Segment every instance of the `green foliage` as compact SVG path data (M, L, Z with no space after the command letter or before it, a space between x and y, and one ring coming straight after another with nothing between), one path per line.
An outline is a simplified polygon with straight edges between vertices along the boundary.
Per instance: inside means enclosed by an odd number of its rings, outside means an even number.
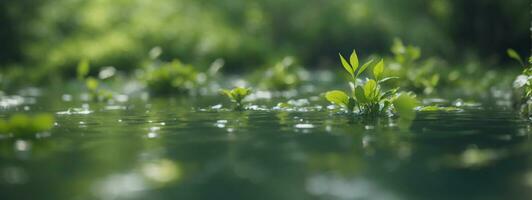
M426 60L420 60L421 56L421 49L418 47L410 45L404 45L402 41L396 38L391 48L391 52L394 54L390 67L394 70L390 70L390 75L399 77L403 77L401 79L395 82L395 85L413 90L417 92L422 92L426 94L431 94L440 82L440 74L441 68L436 68L438 61L434 58Z
M193 90L197 88L200 83L198 76L200 74L193 66L184 64L180 60L175 60L171 62L162 62L161 64L154 66L150 66L146 71L144 75L144 80L146 81L148 88L151 93L159 94L178 93L176 94L188 93Z
M352 79L350 83L352 93L351 97L344 92L336 90L330 91L325 94L325 98L330 102L342 106L350 112L354 112L357 107L359 114L374 116L383 115L391 112L395 110L397 114L406 118L412 118L416 115L414 109L417 105L417 102L413 96L402 94L397 94L397 89L384 90L382 84L388 80L395 78L393 77L384 77L384 62L382 59L378 62L374 64L373 59L360 66L359 65L358 57L354 50L350 57L350 61L349 64L341 54L340 59L343 67L348 73ZM374 66L372 71L373 79L368 78L364 81L361 81L357 78L370 66ZM363 84L357 84L360 82Z
M290 57L286 57L279 62L272 66L264 70L259 70L251 77L256 80L260 80L258 84L262 88L270 90L281 91L295 88L308 78L307 72L300 66L295 62L294 58L289 56Z
M532 55L529 59L528 65L527 63L526 65L521 57L516 51L512 49L507 49L507 53L509 57L519 62L522 67L524 68L521 74L516 77L513 83L514 91L514 95L519 101L515 104L520 106L523 114L530 116L532 115L530 111L529 106L532 100L532 62L530 62L532 59Z
M507 52L508 56L513 59L517 61L524 67L526 67L526 66L523 60L517 52L513 49L508 49Z
M339 54L341 61L342 65L350 75L353 80L356 80L372 63L372 61L367 62L361 66L359 66L359 62L358 57L355 50L351 53L350 60L349 64L341 54Z
M101 85L100 81L96 78L89 76L90 70L90 64L89 60L85 59L84 59L79 62L79 63L77 67L77 77L79 81L83 81L90 97L90 99L94 100L103 101L112 99L114 95L113 94L112 92L108 90L101 87Z
M53 115L47 114L39 114L31 116L24 114L13 114L9 119L5 120L0 120L0 133L6 134L11 133L18 137L25 137L31 134L46 131L52 128L55 120Z
M341 91L337 90L332 90L334 91L330 91L325 94L325 98L330 102L337 105L342 106L346 109L349 110L353 110L355 106L355 99L349 96L345 93Z
M77 70L77 76L78 80L82 80L86 78L84 77L87 77L90 71L90 64L88 59L83 59L78 63Z
M402 93L403 94L399 94L393 101L393 104L395 109L399 115L403 118L410 119L414 119L416 114L414 109L413 108L417 107L419 104L417 100L414 96L408 94Z
M222 94L228 97L231 101L235 103L235 109L237 109L238 110L243 108L242 106L242 102L247 96L251 94L251 89L247 88L237 87L230 90L228 90L224 89L220 90L221 94Z

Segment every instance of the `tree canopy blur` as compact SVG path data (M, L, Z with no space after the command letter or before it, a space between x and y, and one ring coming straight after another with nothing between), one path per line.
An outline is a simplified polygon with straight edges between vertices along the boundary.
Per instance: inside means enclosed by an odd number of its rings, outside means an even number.
M410 43L420 46L427 54L441 56L456 62L471 57L494 63L503 62L505 49L512 47L521 52L527 52L530 44L521 41L529 41L529 6L526 0L402 0L398 1L380 0L180 0L46 0L40 1L18 0L0 2L0 39L4 42L0 51L0 67L14 69L36 69L43 73L52 73L70 76L74 74L76 63L83 59L89 59L96 66L114 66L119 69L129 71L139 67L148 57L151 48L160 47L163 51L161 58L168 61L175 58L204 67L217 58L223 58L227 64L225 70L236 72L249 69L291 54L308 67L320 67L336 61L338 51L347 52L356 46L363 54L367 52L387 53L394 37L398 37Z

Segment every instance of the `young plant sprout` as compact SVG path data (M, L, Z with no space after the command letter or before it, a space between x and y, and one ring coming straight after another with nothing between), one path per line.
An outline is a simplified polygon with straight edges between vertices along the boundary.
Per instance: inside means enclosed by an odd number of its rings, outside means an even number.
M397 77L384 77L384 62L382 59L375 64L373 60L367 62L360 66L357 54L354 50L350 57L349 62L340 54L340 59L343 66L350 76L350 80L349 84L351 88L351 95L339 90L330 91L325 94L325 98L332 103L343 107L351 113L356 111L357 109L360 114L368 116L376 116L386 114L394 110L397 114L412 118L413 113L415 114L413 109L417 106L417 102L412 95L404 94L398 94L398 89L384 90L381 84ZM359 77L369 66L373 66L372 74L372 78L368 78L364 81L359 81Z
M231 101L235 103L235 110L242 110L243 108L242 102L247 96L251 94L251 89L247 88L237 87L235 89L229 90L222 89L221 92L224 95L228 97Z

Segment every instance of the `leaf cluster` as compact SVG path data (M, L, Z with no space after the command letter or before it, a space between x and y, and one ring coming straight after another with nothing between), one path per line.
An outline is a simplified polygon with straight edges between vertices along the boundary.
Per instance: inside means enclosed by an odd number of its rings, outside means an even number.
M242 107L242 102L245 98L251 94L251 89L247 88L237 87L230 90L223 89L219 91L221 94L226 96L227 97L231 100L231 102L235 103L236 109L241 109Z
M351 77L350 85L351 87L351 95L339 90L333 90L326 93L325 98L331 103L342 106L350 112L354 112L356 108L360 114L375 116L385 114L394 109L398 114L411 115L409 110L413 111L413 108L417 106L417 102L413 96L406 94L399 94L397 88L388 90L384 90L382 85L384 82L397 78L395 77L385 77L384 60L380 59L377 63L371 60L361 65L355 50L349 57L349 63L340 53L340 59L343 67ZM368 78L364 81L359 81L359 76L372 66L372 78Z

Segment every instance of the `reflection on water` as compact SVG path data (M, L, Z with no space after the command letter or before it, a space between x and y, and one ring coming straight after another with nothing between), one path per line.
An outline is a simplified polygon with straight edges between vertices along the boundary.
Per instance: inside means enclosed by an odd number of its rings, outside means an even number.
M85 105L69 98L61 104L43 99L31 106L32 110L56 113L57 119L55 127L48 133L39 133L34 139L0 138L0 192L5 199L117 199L370 199L389 200L432 199L528 199L532 194L532 174L530 130L528 122L520 120L513 112L500 108L464 107L464 112L421 112L414 121L406 122L399 119L381 119L365 120L328 110L322 101L302 99L277 105L259 106L250 105L251 110L236 112L225 109L213 98L187 100L169 98L109 105L97 104ZM4 117L18 106L25 106L14 99L3 101L14 109L6 109Z

